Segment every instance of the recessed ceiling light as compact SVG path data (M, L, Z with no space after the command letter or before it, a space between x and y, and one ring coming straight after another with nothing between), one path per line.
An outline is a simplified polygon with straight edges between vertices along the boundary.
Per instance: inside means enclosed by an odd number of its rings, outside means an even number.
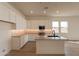
M43 14L46 14L46 10L42 11L45 13Z
M48 7L44 7L44 9L48 9Z
M32 14L33 12L31 9L30 13Z
M57 10L56 13L59 14L59 10Z

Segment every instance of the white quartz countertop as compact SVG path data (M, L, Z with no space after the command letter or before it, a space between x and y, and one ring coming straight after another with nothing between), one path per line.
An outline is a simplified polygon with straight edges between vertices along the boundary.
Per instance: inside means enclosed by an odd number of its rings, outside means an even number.
M49 39L53 39L57 40L62 39L63 40L68 38L66 38L61 36L59 37L48 37Z
M42 37L36 37L35 40L52 40L63 41L79 41L79 40L72 40L68 38L62 36L58 37L51 37L46 36Z
M39 29L21 29L17 30L12 30L10 31L12 36L20 36L30 34L39 34L37 33L41 32ZM49 33L53 32L52 31L51 29L47 29L43 30L42 32Z
M38 39L45 40L69 40L66 38L61 36L59 37L51 37L45 36L43 37L36 37L36 40L40 40Z

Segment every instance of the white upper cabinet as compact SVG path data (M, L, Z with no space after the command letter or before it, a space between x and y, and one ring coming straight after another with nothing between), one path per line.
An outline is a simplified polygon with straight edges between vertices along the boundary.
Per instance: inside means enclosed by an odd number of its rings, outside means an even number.
M27 25L25 24L27 24L25 19L23 17L23 28L26 29Z
M17 12L16 19L16 29L25 29L26 27L25 22L26 24L26 22L23 16L18 13Z
M26 21L24 17L21 17L20 21L21 19L21 25L22 29L26 29Z
M6 6L1 3L0 4L0 20L7 21L9 21L9 10Z
M15 11L14 11L10 9L10 16L9 14L10 18L9 17L10 21L11 22L16 23L16 15Z
M17 14L16 17L16 29L22 29L21 26L21 19L20 15Z

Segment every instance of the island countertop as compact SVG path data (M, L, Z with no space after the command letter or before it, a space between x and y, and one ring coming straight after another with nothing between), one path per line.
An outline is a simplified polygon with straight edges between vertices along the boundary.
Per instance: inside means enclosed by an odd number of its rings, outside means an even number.
M41 40L51 40L62 41L79 41L79 40L73 40L70 38L66 38L62 36L58 37L51 37L45 36L43 37L36 37L35 39L36 41Z
M42 37L36 37L36 40L69 40L69 39L62 36L58 37L51 37L46 36Z

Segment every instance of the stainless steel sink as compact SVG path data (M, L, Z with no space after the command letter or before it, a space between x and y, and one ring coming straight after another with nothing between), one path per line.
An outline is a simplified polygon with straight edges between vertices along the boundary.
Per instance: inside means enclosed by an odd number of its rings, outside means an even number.
M61 37L57 35L56 36L50 35L49 35L47 36L50 37Z

